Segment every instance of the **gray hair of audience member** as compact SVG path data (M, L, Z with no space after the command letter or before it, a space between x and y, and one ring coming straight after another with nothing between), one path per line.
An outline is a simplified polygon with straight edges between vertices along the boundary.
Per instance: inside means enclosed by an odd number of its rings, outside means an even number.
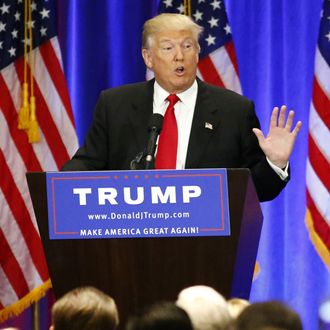
M193 330L191 322L189 317L187 313L181 308L176 305L172 302L159 302L149 306L133 317L130 318L126 326L126 330Z
M262 326L260 329L258 326L257 330L287 330L282 328L271 326Z
M244 309L237 319L235 329L240 330L301 330L303 329L301 320L299 315L295 311L285 304L279 301L269 301L267 302L254 303Z
M198 39L204 28L197 24L188 16L180 14L164 13L147 20L144 24L142 36L142 48L149 49L151 46L153 41L153 37L156 33L171 30L191 30L194 37L195 41L199 49Z
M202 286L194 286L186 288L179 293L176 304L187 312L191 320L195 330L220 330L227 329L232 322L232 318L230 315L226 301L223 296L211 287L200 285Z
M244 299L238 298L232 298L227 301L229 312L233 319L237 318L240 313L248 306L250 305L249 301Z
M58 330L104 330L111 330L116 328L119 323L118 311L115 302L111 297L99 290L93 287L81 287L72 290L63 296L53 305L52 310L53 329Z

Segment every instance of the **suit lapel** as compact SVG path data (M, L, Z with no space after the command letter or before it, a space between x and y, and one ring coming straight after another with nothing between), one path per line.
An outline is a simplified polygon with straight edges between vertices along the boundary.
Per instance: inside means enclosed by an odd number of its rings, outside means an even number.
M198 168L199 160L201 159L203 152L205 148L214 134L219 124L219 116L220 112L212 96L210 89L208 89L207 85L197 79L198 85L198 91L192 126L189 141L185 168Z
M132 134L135 138L137 145L139 151L143 151L146 146L147 141L148 137L148 125L150 117L153 112L153 91L154 79L141 85L141 87L138 91L136 97L132 102L132 106L133 110L130 114L130 121L132 128Z

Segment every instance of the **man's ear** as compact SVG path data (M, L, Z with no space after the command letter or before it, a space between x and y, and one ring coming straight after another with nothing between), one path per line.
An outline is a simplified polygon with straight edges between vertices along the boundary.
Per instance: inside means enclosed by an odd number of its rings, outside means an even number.
M145 48L143 48L142 51L142 56L144 60L145 64L147 67L147 68L152 70L152 60L151 51Z
M199 56L201 49L199 44L198 43L197 49L198 51L196 53L196 60L198 64L199 61Z

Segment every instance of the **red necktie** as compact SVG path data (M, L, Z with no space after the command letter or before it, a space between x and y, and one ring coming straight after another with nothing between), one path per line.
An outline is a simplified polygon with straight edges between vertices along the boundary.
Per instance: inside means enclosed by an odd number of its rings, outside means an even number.
M178 138L178 131L176 119L174 111L174 105L179 101L179 97L175 94L170 94L167 98L169 104L167 108L165 113L163 125L161 133L159 137L158 147L156 156L155 169L175 169L176 167L177 150Z

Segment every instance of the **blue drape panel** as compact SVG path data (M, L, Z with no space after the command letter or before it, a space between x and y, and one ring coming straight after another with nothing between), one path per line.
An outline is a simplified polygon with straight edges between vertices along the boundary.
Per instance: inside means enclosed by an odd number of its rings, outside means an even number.
M92 121L92 113L98 96L101 90L106 88L143 80L145 76L145 70L141 54L141 35L143 22L154 15L158 9L155 0L144 0L140 2L133 0L116 1L104 0L91 1L85 0L57 0L59 9L58 30L64 56L63 60L75 118L80 145Z
M278 198L274 201L263 204L264 222L258 256L261 269L260 277L252 285L251 300L278 299L284 300L297 310L302 316L306 329L317 329L317 310L320 302L329 297L330 291L329 273L316 254L309 240L305 224L305 174L307 151L308 117L311 98L315 50L318 33L322 1L297 0L289 1L253 1L227 1L228 10L235 42L244 94L255 101L257 110L264 132L268 131L268 122L273 105L287 104L289 108L296 110L296 117L302 120L304 125L296 144L291 160L292 178L290 183Z
M254 100L263 131L267 133L270 114L273 106L287 104L290 109L296 110L296 117L302 120L304 125L297 142L291 160L292 180L282 194L274 201L263 204L264 222L258 257L262 272L253 284L250 300L282 299L297 310L302 316L306 329L310 330L317 329L317 308L321 301L330 295L330 284L328 272L316 254L309 240L304 221L305 213L305 171L307 151L308 116L311 97L315 51L322 0L227 0L226 4L237 54L241 81L244 95ZM157 11L157 0L101 0L95 1L59 0L59 32L63 51L64 65L73 107L80 142L81 144L91 121L96 100L101 89L132 82L144 80L145 70L140 53L142 23Z

